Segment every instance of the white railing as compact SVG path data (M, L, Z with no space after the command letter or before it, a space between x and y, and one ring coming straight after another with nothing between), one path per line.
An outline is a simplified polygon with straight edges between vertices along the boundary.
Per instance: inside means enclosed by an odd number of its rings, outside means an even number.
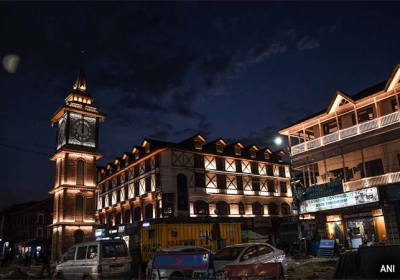
M371 187L376 187L389 184L396 183L400 182L400 172L395 172L391 173L387 173L383 175L365 178L353 181L346 182L343 184L345 192L352 191L359 189Z
M291 151L292 155L298 154L335 142L348 138L356 136L374 130L378 129L385 126L400 122L400 112L395 112L376 119L365 122L358 125L343 129L333 133L312 140L307 142L298 144L291 147Z

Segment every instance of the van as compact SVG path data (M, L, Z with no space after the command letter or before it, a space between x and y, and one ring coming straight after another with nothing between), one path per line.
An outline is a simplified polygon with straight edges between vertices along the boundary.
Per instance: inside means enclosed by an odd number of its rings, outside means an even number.
M79 243L72 246L63 256L60 261L56 266L55 277L58 279L129 279L133 278L132 264L132 260L126 244L124 240L98 240L96 241Z

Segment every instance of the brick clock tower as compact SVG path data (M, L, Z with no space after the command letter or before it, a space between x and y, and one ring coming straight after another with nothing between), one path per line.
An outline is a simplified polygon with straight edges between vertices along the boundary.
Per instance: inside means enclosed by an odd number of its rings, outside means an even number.
M96 162L101 156L98 152L99 123L105 121L106 115L99 112L92 104L94 99L87 89L86 80L82 64L72 91L65 99L65 103L51 118L52 124L56 126L56 151L51 160L55 162L55 180L54 187L49 193L54 195L54 211L53 215L52 256L53 260L57 259L63 250L78 242L89 241L93 239L93 227L97 224L95 220L97 183L96 172Z

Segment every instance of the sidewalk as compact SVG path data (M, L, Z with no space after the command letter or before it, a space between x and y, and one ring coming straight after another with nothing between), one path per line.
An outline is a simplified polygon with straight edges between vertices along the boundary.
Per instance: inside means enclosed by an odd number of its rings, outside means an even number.
M31 267L25 266L20 266L12 264L10 266L6 267L0 267L0 279L33 279L37 277L40 272L41 267L39 266L29 266Z

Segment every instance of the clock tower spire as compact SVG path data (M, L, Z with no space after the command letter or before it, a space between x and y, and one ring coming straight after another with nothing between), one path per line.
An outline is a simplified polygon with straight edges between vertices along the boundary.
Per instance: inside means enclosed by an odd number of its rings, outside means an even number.
M64 248L68 248L75 243L92 240L93 236L93 227L97 224L95 220L97 184L96 171L96 161L102 156L98 152L98 146L99 124L105 120L106 115L100 112L93 105L94 98L87 90L87 85L83 65L83 51L82 60L77 79L70 94L65 98L64 103L51 118L52 124L56 126L56 148L55 153L51 160L55 162L55 180L53 189L48 192L54 195L54 207L52 228L53 232L52 245L52 254L54 261L59 256Z

